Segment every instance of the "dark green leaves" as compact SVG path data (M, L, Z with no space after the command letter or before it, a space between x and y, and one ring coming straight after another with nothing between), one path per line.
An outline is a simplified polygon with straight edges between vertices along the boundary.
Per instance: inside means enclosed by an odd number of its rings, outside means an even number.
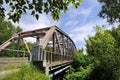
M91 73L94 68L94 62L92 58L90 56L84 55L82 51L80 49L76 54L73 59L73 64L71 68L66 71L66 76L65 74L64 80L89 80L90 75Z
M35 16L37 20L39 19L39 15L37 13Z
M22 31L23 30L19 27L16 27L10 22L3 20L5 19L0 16L0 45L7 40L12 36L17 33Z
M9 0L5 0L6 3L9 3Z
M3 0L0 0L0 4L3 4Z
M5 3L9 5L10 7L10 12L7 12L9 17L9 19L11 19L15 22L19 22L19 20L22 14L26 14L28 10L31 11L31 15L35 16L35 17L38 21L39 17L39 14L45 13L48 14L48 13L52 15L50 16L52 16L54 20L59 20L60 15L62 11L66 12L68 9L68 7L71 3L74 7L78 8L78 7L80 4L82 0L31 0L33 1L27 0L5 0ZM5 7L1 6L0 7L1 12L0 15L3 15L4 14L4 10L1 9L5 9L3 8ZM3 5L3 0L0 0L0 4Z
M35 13L35 11L32 11L31 15L34 15Z
M31 4L29 4L29 9L33 9L33 5Z
M64 80L120 80L120 26L116 27L118 28L113 28L112 30L108 30L101 28L98 25L96 28L96 32L95 36L87 38L89 39L87 41L86 39L86 44L87 54L84 54L82 50L79 50L76 54L73 59L73 63L72 68L68 69L66 72L66 74Z
M117 31L120 31L120 28L115 28L112 30L106 30L101 28L97 26L97 30L96 28L97 31L94 37L89 37L87 41L86 42L86 49L87 47L88 56L92 56L97 59L100 63L98 66L95 66L95 69L92 71L90 80L94 79L99 80L108 80L106 79L113 80L118 80L120 79L120 68L117 67L120 66L120 60L118 60L118 58L120 59L120 49L118 36L120 39L120 36L117 34L120 34L120 33L117 33ZM119 71L116 74L116 70ZM113 69L116 68L116 69L117 70ZM117 64L119 65L116 65ZM116 75L117 74L119 75ZM98 75L100 76L97 76ZM118 78L119 76L119 79Z
M120 1L118 0L98 0L98 3L99 1L102 5L102 8L100 12L99 11L99 16L103 18L107 18L107 23L108 21L111 25L112 24L116 22L120 23Z

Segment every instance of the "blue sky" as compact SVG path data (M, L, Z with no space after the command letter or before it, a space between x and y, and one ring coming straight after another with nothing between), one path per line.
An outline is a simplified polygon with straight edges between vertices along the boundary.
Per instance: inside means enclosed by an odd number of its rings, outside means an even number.
M23 29L23 31L25 31L41 28L50 26L55 25L56 25L64 31L72 38L75 43L78 49L79 48L85 47L85 43L84 39L87 38L88 35L94 35L95 33L94 27L97 25L101 26L103 25L107 25L106 20L101 18L99 18L98 14L101 8L101 5L96 1L98 0L83 0L83 1L78 9L74 8L71 6L69 7L69 11L66 13L62 13L59 21L54 21L50 15L41 14L39 19L38 21L29 14L29 13L25 15L23 15L19 23L20 24L16 24L14 25L18 25L22 27Z

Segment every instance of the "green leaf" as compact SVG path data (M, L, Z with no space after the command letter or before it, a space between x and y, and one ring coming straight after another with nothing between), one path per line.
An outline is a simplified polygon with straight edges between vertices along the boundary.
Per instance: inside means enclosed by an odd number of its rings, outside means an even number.
M15 8L15 6L11 6L12 10L16 9Z
M26 6L23 7L26 9L28 9L28 7Z
M19 3L23 2L21 1L23 0L18 0Z
M10 6L14 5L12 4L14 3L10 2Z
M0 0L0 4L3 4L3 0Z
M33 5L29 4L29 9L33 9Z
M68 9L69 4L70 5L74 5L72 4L76 5L73 7L78 7L80 4L82 0L7 0L3 1L5 0L0 0L0 4L3 5L4 3L9 4L10 8L10 13L12 14L18 10L18 11L20 10L23 12L21 13L20 11L20 13L18 12L19 16L23 15L21 14L23 13L26 14L28 9L29 10L31 11L31 15L35 15L36 12L41 14L44 12L47 13L45 14L51 13L53 18L55 19L53 20L59 20L60 14L63 10L65 13ZM37 20L39 18L37 14L36 16ZM59 13L57 12L55 11L59 11ZM116 9L115 11L117 11ZM2 13L1 14L2 16Z
M22 10L18 10L18 12L16 9L16 13L20 15L21 13L22 15Z
M36 2L36 0L32 0L33 2L34 5Z
M35 11L33 11L32 10L31 15L34 15L35 13Z
M83 2L83 0L79 0L79 2Z
M35 16L37 20L39 19L39 15L37 13Z
M6 3L9 3L9 0L5 0ZM1 1L2 0L0 0L0 1Z
M24 13L26 13L26 9L23 8Z

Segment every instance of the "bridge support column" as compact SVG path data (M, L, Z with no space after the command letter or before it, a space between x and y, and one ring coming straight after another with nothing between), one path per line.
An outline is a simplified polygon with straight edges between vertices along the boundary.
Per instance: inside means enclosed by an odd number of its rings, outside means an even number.
M43 61L43 66L46 66L46 52L45 50L43 54L44 54L43 58L44 56Z
M43 62L43 67L45 67L45 74L48 75L49 75L49 67L46 66L46 51L44 51L44 55Z
M49 67L45 67L45 74L49 76Z

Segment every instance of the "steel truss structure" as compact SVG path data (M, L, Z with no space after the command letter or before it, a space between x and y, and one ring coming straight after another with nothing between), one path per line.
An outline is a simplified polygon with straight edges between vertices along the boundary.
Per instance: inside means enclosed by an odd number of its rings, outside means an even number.
M30 55L31 57L32 55L32 61L33 61L35 65L40 63L37 62L42 62L42 67L47 67L46 70L46 72L47 74L55 68L54 66L62 64L67 64L72 62L72 59L75 54L76 50L76 47L73 41L72 40L66 33L56 26L50 26L52 27L48 27L40 29L33 30L19 33L15 35L1 45L0 46L0 51L2 51L4 49L14 41L17 41L18 43L17 49L19 49L19 42L21 39L24 43L27 50ZM33 46L32 52L31 50L30 52L29 46L28 46L26 41L23 39L28 37L32 37L36 39L36 46ZM41 63L40 64L41 66Z

